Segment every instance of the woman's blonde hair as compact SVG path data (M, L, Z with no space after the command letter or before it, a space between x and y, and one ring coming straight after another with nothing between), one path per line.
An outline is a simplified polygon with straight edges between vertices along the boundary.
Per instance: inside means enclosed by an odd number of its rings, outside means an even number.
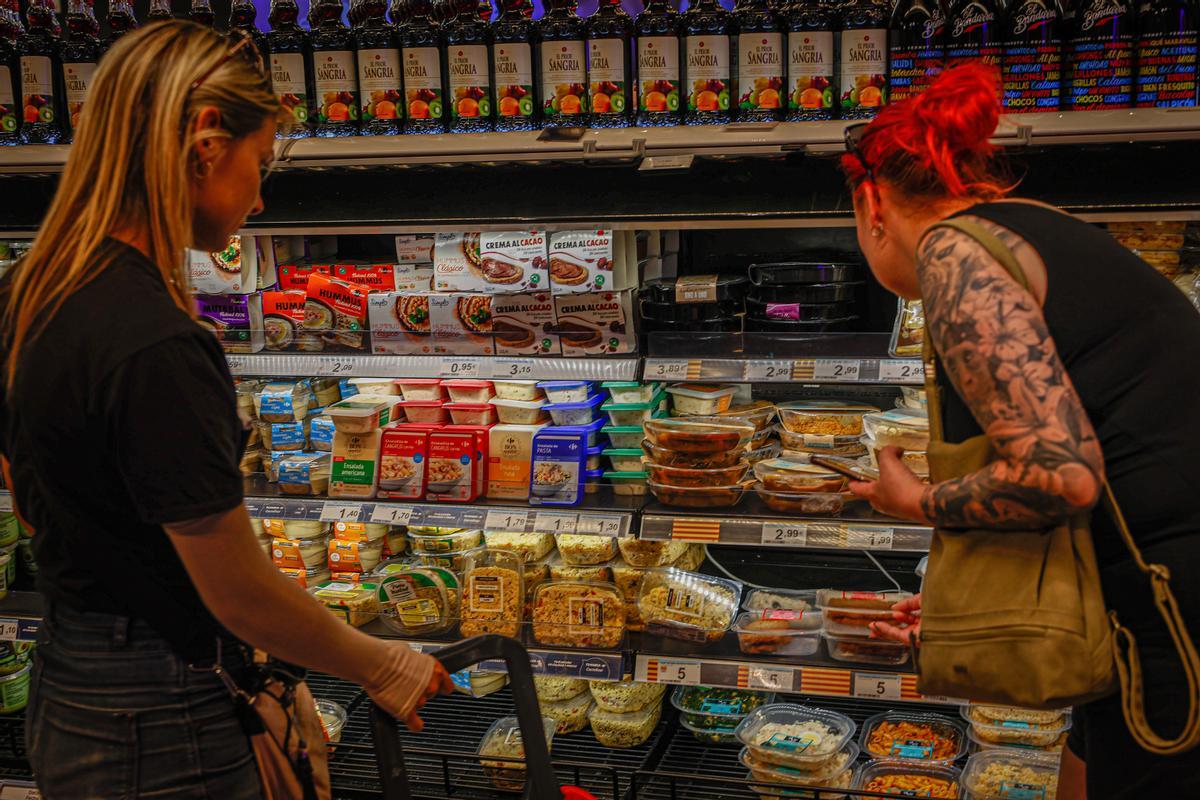
M71 152L56 192L29 253L14 269L4 302L3 320L7 349L5 366L7 386L13 383L21 350L59 310L64 301L110 265L99 259L102 241L117 229L146 229L150 255L176 305L194 318L196 311L188 289L184 263L184 250L192 244L192 212L190 179L197 167L194 145L202 138L237 139L255 131L279 111L269 78L253 61L247 48L231 56L232 40L206 27L183 21L165 21L124 36L101 59L77 125ZM210 106L220 113L220 129L193 131L198 114Z

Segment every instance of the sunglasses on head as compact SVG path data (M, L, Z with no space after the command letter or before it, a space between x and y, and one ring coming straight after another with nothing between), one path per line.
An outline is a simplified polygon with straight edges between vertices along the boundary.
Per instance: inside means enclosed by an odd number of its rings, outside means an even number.
M844 131L844 141L846 150L858 160L866 175L867 179L874 183L876 182L873 170L863 155L860 146L862 141L868 130L869 122L859 122L847 126Z
M190 88L193 92L205 83L214 73L231 60L234 56L239 54L262 76L267 77L266 67L262 56L252 38L244 31L240 29L235 29L229 32L229 38L233 43L229 50L208 70L191 84Z

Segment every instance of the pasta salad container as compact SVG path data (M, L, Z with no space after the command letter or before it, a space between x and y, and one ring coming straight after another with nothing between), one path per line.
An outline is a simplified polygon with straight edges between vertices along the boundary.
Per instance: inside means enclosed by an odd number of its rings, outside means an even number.
M855 723L847 716L831 711L790 704L776 704L762 707L750 713L739 725L736 732L738 738L758 760L770 764L812 771L825 768L833 761L855 733Z
M702 642L720 640L732 622L737 612L742 587L739 582L671 568L648 571L643 580L638 600L638 608L649 632L687 641Z
M952 764L964 753L967 739L964 727L955 720L935 714L889 711L874 716L864 722L860 742L862 750L871 759L890 759L938 764Z

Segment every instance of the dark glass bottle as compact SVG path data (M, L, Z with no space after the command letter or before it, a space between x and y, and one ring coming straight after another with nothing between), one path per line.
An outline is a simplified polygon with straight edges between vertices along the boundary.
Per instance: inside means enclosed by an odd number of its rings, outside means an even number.
M621 0L600 0L599 9L584 22L588 46L588 74L591 116L591 126L599 128L626 127L633 124L636 110L635 88L632 52L633 48L633 20L622 7Z
M231 32L237 30L245 33L252 39L265 63L268 55L267 38L257 26L257 10L251 0L233 0L230 9L228 28Z
M1001 10L998 0L948 0L947 11L946 68L972 61L981 61L1000 67L1002 51Z
M1070 110L1096 110L1132 107L1134 86L1134 45L1135 19L1130 0L1082 0L1074 4L1072 24L1068 31L1067 68L1068 77L1063 87L1063 106Z
M364 4L362 0L350 0L349 7L346 14L346 18L352 30L356 31L361 26L363 18L362 9Z
M861 119L873 117L887 101L886 88L888 7L877 0L851 0L840 8L842 30L839 35L839 56L838 89L841 93L841 115L847 119Z
M490 23L494 15L494 9L490 0L478 0L477 5L477 12L481 20L486 23Z
M115 0L110 3L107 18L109 34L105 42L105 50L126 34L138 28L139 24L134 12L132 0Z
M21 96L20 66L17 42L23 28L16 5L17 0L0 0L0 145L10 146L19 144L20 115L16 100Z
M272 0L268 18L271 28L267 36L267 46L270 53L269 60L273 90L279 100L282 109L291 114L290 124L282 127L278 135L282 138L303 138L311 135L310 117L313 94L311 75L311 45L309 35L299 24L299 8L296 0Z
M53 144L63 141L61 118L62 101L60 46L60 26L55 16L53 0L31 0L26 12L28 27L19 40L21 79L21 103L23 118L20 134L22 144Z
M211 7L210 0L191 0L188 17L191 21L211 28L215 26L215 15Z
M151 0L146 19L147 23L174 19L174 15L170 4L170 0Z
M538 24L540 47L541 98L544 127L584 126L588 124L589 106L587 88L585 31L583 22L576 14L577 0L549 0L551 6Z
M1002 103L1006 113L1021 113L1059 110L1060 105L1062 74L1062 53L1061 18L1058 0L1017 0L1006 9L1002 30Z
M61 56L66 112L64 131L65 140L72 139L85 103L90 84L102 51L99 36L100 25L94 14L90 0L70 0L66 18L66 29L61 48Z
M492 85L490 72L491 64L491 40L489 26L479 19L475 0L456 0L455 15L443 24L446 42L443 69L446 75L450 100L450 132L481 132L493 130Z
M643 11L635 20L635 31L637 39L637 99L638 111L635 123L640 126L666 126L679 124L682 118L681 99L682 80L681 57L683 20L666 0L648 0Z
M535 26L526 14L526 6L532 8L531 0L501 0L501 13L491 27L493 46L492 68L495 84L496 131L532 130L540 127L540 106L534 71L534 50L537 39Z
M1195 0L1145 0L1138 14L1136 107L1194 107L1197 102L1197 6Z
M838 95L835 79L836 61L835 41L836 13L828 5L817 0L797 0L784 10L784 22L787 32L787 65L785 91L786 119L790 121L812 121L833 119L836 114Z
M446 132L446 113L445 104L446 92L441 58L444 47L444 39L440 26L431 19L434 3L430 0L406 0L403 13L403 22L399 23L398 37L401 49L405 98L405 132L422 134ZM400 9L393 5L393 21Z
M778 16L769 6L767 0L738 0L733 12L733 21L736 32L735 57L736 92L735 117L741 121L776 121L782 119L784 108L783 87L786 71L783 26Z
M386 0L362 0L361 21L354 37L358 67L358 86L361 105L361 122L363 135L392 135L401 133L403 129L402 73L399 50L394 28L387 19Z
M900 0L893 10L889 28L889 68L888 72L889 102L901 102L921 93L944 68L946 20L941 0Z
M319 137L335 137L358 135L359 129L358 72L352 33L343 20L343 0L313 0L309 15L312 49L314 97L314 134Z
M684 119L685 124L725 124L732 118L731 101L731 77L732 59L731 34L733 30L731 15L714 0L699 0L682 14L685 35L684 50L686 109Z

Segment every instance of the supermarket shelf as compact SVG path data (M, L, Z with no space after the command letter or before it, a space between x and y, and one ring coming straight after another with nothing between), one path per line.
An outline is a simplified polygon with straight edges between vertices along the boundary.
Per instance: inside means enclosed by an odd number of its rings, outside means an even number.
M11 641L34 642L36 638L43 612L42 598L40 593L31 591L16 591L10 590L5 598L0 599L0 641Z
M640 498L614 495L603 486L597 493L585 494L580 506L537 509L525 504L482 498L470 504L442 503L415 503L281 496L277 484L269 484L260 476L246 479L246 506L251 517L356 522L371 522L398 525L418 525L512 531L617 535L629 535L633 530L633 514L642 502Z
M783 359L669 358L647 357L643 371L644 380L698 380L721 382L785 383L789 382L863 384L921 385L925 377L920 359L861 359L857 358Z
M548 380L565 379L594 380L636 380L640 361L635 357L617 358L542 358L450 356L351 355L261 354L228 354L227 359L231 373L238 376L281 377L285 376L358 377L466 378Z

